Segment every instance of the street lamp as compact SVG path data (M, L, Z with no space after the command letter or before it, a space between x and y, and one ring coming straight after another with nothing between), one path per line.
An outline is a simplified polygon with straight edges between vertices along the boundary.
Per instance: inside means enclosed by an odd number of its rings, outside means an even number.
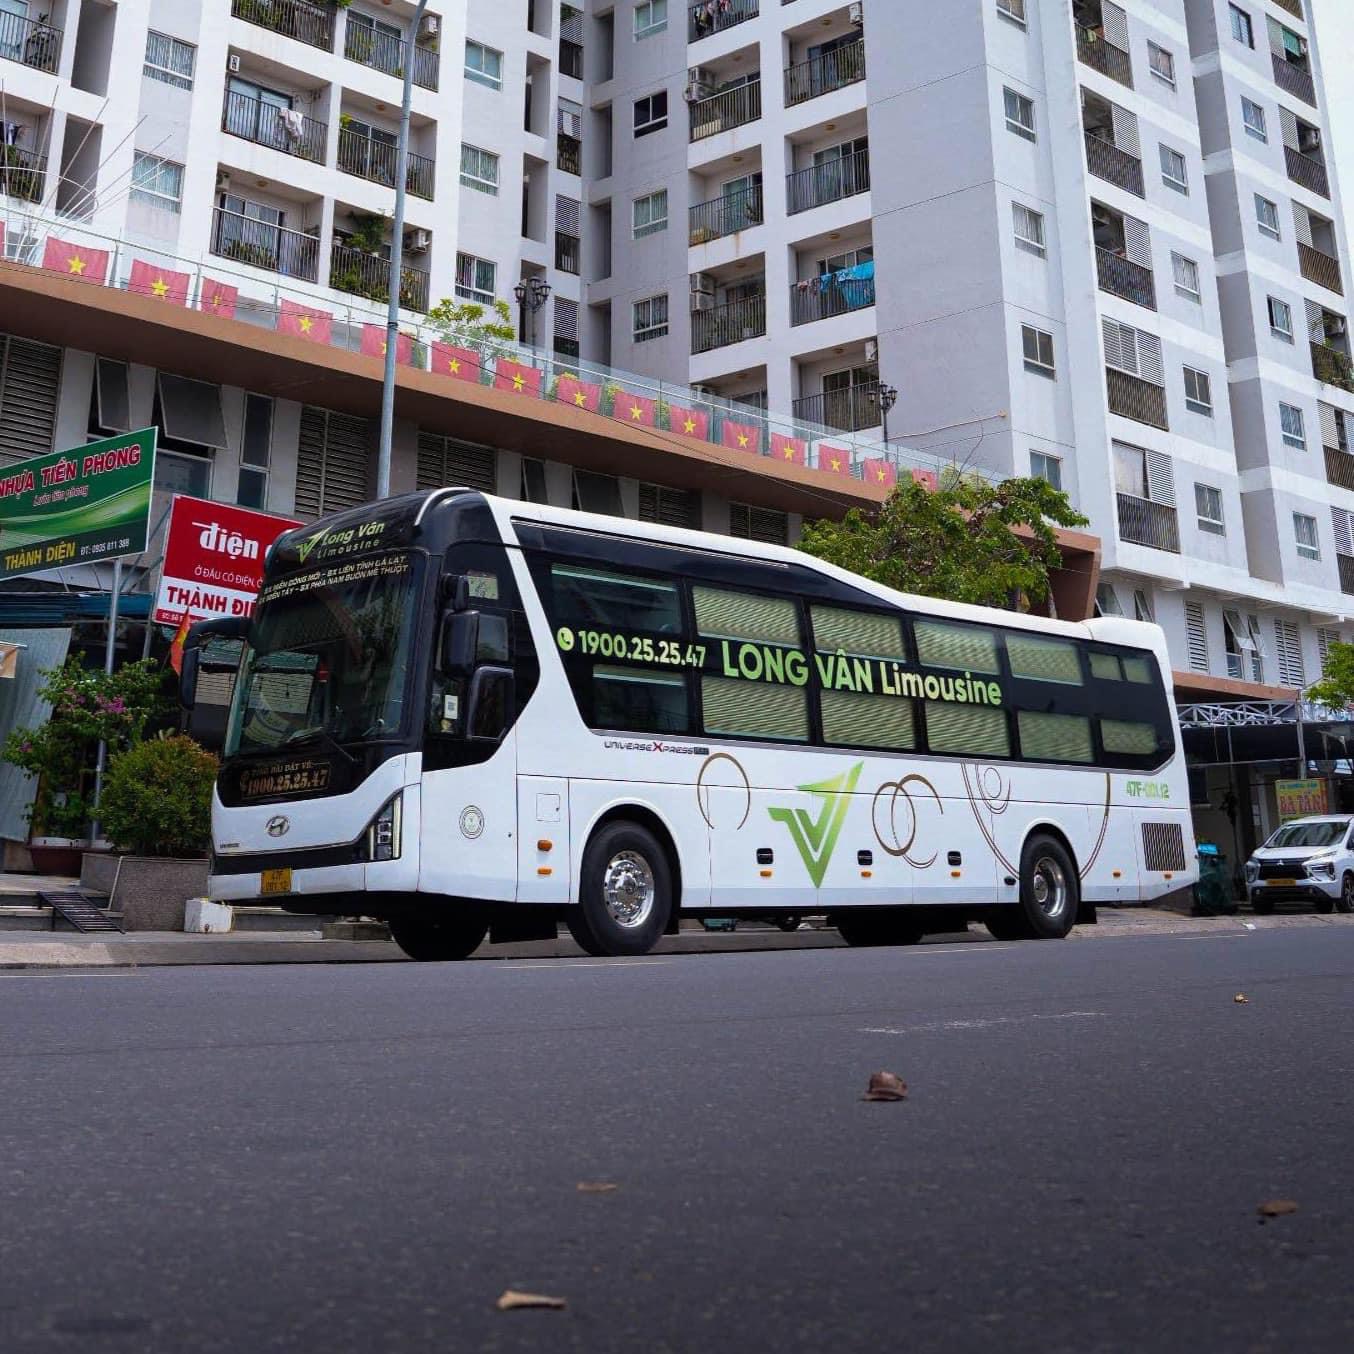
M888 423L888 413L896 405L899 390L886 384L880 383L875 391L871 391L869 398L872 403L877 401L880 409L883 440L885 447L889 444Z
M531 347L535 347L535 315L544 305L551 291L550 285L538 276L533 276L516 284L514 288L514 294L519 306L519 331ZM531 315L530 337L527 338L526 312L529 307Z

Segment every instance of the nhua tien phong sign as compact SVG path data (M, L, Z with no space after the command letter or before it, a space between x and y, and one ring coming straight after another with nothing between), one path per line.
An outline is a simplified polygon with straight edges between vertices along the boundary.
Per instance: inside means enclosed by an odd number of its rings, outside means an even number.
M153 428L26 460L0 470L0 579L61 566L94 563L144 551L147 541L157 429Z
M191 622L208 617L250 616L261 581L267 548L284 532L300 524L295 520L181 495L173 500L154 617L156 623L179 625L186 615Z

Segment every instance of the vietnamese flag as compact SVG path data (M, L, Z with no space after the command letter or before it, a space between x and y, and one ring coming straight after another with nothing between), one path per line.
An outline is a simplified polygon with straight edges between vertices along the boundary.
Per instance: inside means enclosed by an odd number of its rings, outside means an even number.
M542 377L542 370L500 356L496 362L494 388L515 393L539 396Z
M65 276L102 285L106 282L110 254L108 250L93 249L61 240L49 235L45 244L42 267Z
M709 413L704 410L686 408L675 405L670 405L670 429L688 436L708 440L709 432Z
M826 473L851 476L851 459L849 450L824 443L819 443L817 449L817 468Z
M938 491L938 474L933 470L918 468L913 468L910 472L912 480L927 490L933 492Z
M306 339L315 342L328 344L331 340L332 326L332 313L310 308L285 298L281 302L277 325L278 332Z
M807 461L807 445L804 440L773 432L771 436L771 454L773 459L781 463L805 465Z
M164 300L174 305L186 307L191 278L189 273L160 268L140 259L134 259L131 268L128 290L138 294Z
M761 450L761 429L755 425L744 425L726 418L722 421L721 434L721 441L724 446L732 449L759 454Z
M656 401L645 397L632 395L617 391L615 398L612 418L635 426L654 427L656 423Z
M862 462L865 482L876 487L891 488L897 483L897 471L895 466L890 462L881 458L869 458Z
M479 352L458 346L436 341L432 344L432 372L450 376L456 379L478 383L480 379L482 360Z
M211 312L225 318L234 318L238 296L238 288L204 276L200 287L198 305L199 310Z
M192 623L189 610L185 610L182 615L181 621L172 641L168 656L169 664L175 673L181 674L186 640Z
M385 325L363 324L361 336L361 352L365 355L385 358L387 348L387 330ZM413 364L413 337L403 333L397 333L397 363Z
M581 408L594 413L599 410L602 392L601 385L583 382L571 375L566 374L559 377L554 398L559 402Z

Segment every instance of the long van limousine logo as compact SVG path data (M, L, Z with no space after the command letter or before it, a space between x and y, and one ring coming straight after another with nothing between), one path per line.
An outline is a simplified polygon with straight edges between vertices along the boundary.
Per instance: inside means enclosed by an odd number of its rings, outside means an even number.
M854 789L863 768L863 763L858 762L850 770L828 780L798 787L802 791L822 799L820 811L813 817L805 809L771 808L767 811L771 818L787 827L815 886L820 888L841 831Z

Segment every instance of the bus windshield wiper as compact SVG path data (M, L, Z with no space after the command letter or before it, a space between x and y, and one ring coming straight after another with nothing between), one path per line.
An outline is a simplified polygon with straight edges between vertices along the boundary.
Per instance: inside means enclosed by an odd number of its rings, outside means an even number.
M341 755L351 765L357 765L358 759L340 744L324 726L314 726L309 728L298 730L283 740L281 747L285 748L297 746L309 742L324 744Z

